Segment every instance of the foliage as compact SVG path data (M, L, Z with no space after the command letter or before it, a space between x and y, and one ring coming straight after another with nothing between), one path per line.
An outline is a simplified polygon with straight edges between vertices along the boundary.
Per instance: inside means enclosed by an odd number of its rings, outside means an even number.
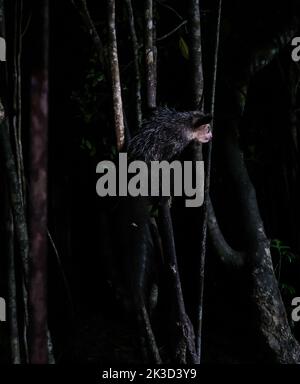
M287 245L280 239L271 239L271 247L273 259L275 266L274 270L279 283L279 286L282 292L286 296L294 296L296 292L295 286L286 281L282 282L280 281L281 277L282 271L288 268L288 266L297 264L299 260L299 256L292 252L291 248Z

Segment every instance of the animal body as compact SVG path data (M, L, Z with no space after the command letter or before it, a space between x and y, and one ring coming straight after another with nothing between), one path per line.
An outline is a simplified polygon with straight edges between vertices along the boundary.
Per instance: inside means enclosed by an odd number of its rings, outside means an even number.
M141 130L130 142L128 151L132 159L139 159L147 162L152 161L170 160L180 154L191 141L195 140L201 143L206 143L211 140L212 134L210 127L211 116L198 111L186 112L178 112L173 109L163 107L156 110L149 119L145 120Z
M148 351L148 360L158 363L160 359L152 329L149 313L151 307L149 297L151 292L157 292L157 289L153 289L157 283L157 278L161 264L156 254L161 252L159 236L156 223L151 214L152 199L147 197L126 197L119 205L114 229L120 243L115 244L119 258L118 264L121 270L120 274L127 291L127 299L130 298L137 316L143 341L143 349ZM134 136L129 144L128 151L131 160L143 160L148 163L152 161L170 160L177 157L193 140L206 144L212 137L210 126L211 116L198 111L186 112L180 112L164 107L156 110L149 119L145 120L141 130Z

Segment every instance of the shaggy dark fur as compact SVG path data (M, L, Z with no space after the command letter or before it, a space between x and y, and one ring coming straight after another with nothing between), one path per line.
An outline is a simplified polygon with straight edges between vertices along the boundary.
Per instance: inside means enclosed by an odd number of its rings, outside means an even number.
M141 131L134 137L129 144L128 152L132 159L136 159L143 160L147 162L156 160L158 161L171 159L182 152L185 147L192 141L191 133L200 126L205 124L209 124L211 120L211 116L202 113L198 111L184 112L179 112L165 107L161 107L156 110L150 118L144 121Z

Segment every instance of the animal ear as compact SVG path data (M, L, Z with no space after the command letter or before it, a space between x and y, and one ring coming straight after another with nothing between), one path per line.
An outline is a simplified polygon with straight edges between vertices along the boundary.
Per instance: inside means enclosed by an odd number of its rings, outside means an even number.
M192 125L194 129L198 128L202 125L209 124L211 122L212 118L213 117L209 114L207 114L200 117L198 115L197 117L193 117Z
M202 125L201 118L197 117L193 117L192 124L192 125L194 129L198 128Z

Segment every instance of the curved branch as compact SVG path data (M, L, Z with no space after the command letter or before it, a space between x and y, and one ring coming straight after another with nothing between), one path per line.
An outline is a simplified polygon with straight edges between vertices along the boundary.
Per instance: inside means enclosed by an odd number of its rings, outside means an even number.
M156 4L157 3L161 6L167 9L168 9L172 12L181 20L183 20L183 17L173 8L171 6L159 1L160 0L156 0Z
M238 132L240 117L243 113L246 101L246 97L241 95L240 88L247 94L248 85L250 78L270 63L279 52L290 40L295 30L295 26L293 22L263 47L260 47L250 55L249 59L242 72L243 77L234 81L232 89L228 92L228 100L234 100L235 105L230 105L229 109L233 107L232 115L224 119L222 126L224 156L231 179L232 184L235 189L244 226L245 236L247 240L247 265L252 278L252 294L254 309L258 324L259 333L266 351L274 361L281 363L300 363L300 347L292 333L288 321L287 316L273 268L269 242L265 232L257 201L255 189L250 179L242 152L239 146Z
M86 0L71 0L72 3L79 13L86 27L86 29L90 36L97 50L97 55L98 53L99 60L103 67L105 67L104 53L103 45L99 34L96 29L95 25L90 15L89 11L87 7Z
M157 37L157 41L161 41L165 39L170 36L183 26L187 24L187 21L185 20L183 21L177 26L169 32L162 36L158 38Z
M208 216L208 228L211 241L213 247L215 251L218 255L221 261L225 264L231 267L238 268L242 268L245 264L246 253L237 251L230 247L230 246L226 241L222 233L217 220L212 203L210 197L207 202Z
M278 54L281 49L287 46L287 45L292 39L299 30L299 19L295 17L288 28L285 27L274 36L272 40L267 42L261 46L256 48L252 54L249 69L249 74L253 76L256 73L268 65Z

